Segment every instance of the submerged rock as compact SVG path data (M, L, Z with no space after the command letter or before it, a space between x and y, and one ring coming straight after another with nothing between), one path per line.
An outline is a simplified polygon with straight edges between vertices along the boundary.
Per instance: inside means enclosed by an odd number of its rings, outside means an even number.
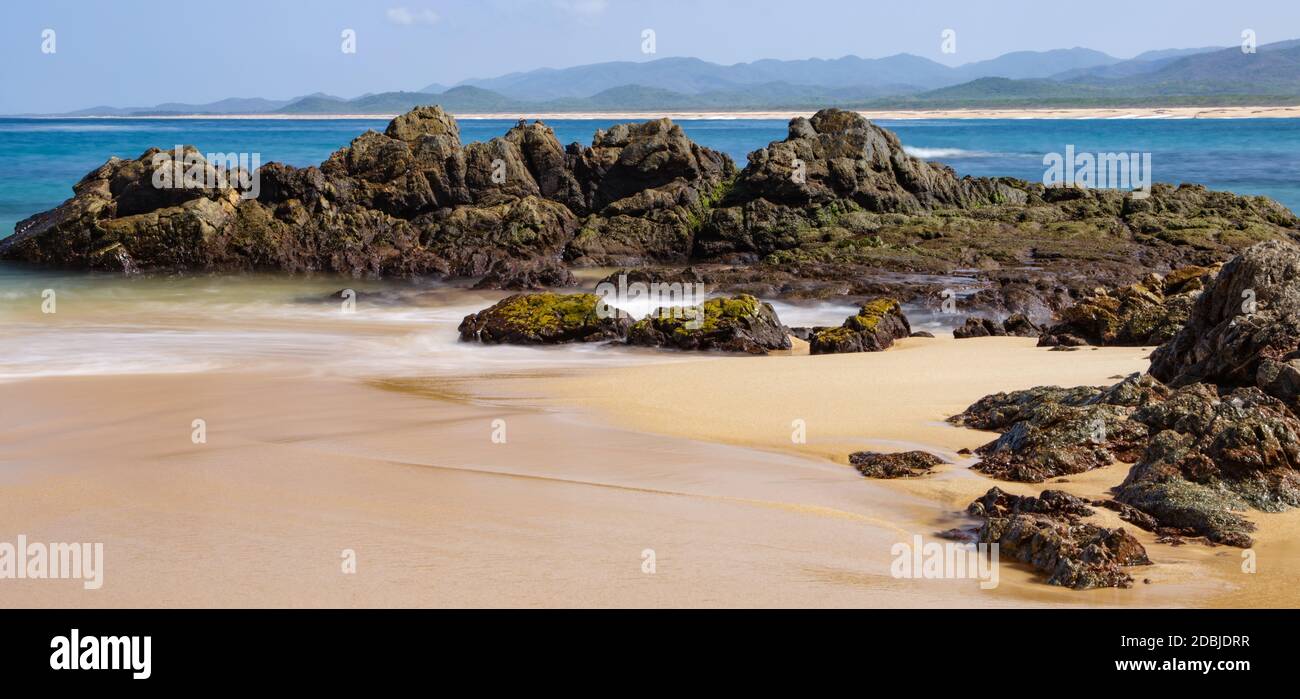
M603 299L593 294L534 293L513 295L482 311L466 316L459 327L461 341L477 341L486 344L555 344L581 342L619 341L626 337L630 321L615 312L602 311Z
M890 479L895 478L923 476L931 471L934 466L945 463L942 459L928 452L920 451L913 451L894 453L864 452L852 453L849 458L851 464L865 477Z
M896 339L908 337L911 332L910 325L898 302L892 299L873 299L862 305L855 315L851 316L838 328L823 329L812 335L809 341L811 354L821 354L883 351L892 345Z
M729 298L713 298L697 307L662 308L632 325L628 337L628 344L686 350L713 350L754 354L765 354L769 351L791 349L790 339L772 306L748 295L741 295Z

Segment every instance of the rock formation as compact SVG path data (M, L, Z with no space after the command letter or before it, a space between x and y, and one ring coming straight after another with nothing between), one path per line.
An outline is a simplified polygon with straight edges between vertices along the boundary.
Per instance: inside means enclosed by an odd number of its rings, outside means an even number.
M1249 547L1254 525L1241 514L1246 510L1277 511L1300 505L1300 425L1292 362L1300 353L1300 248L1285 242L1265 242L1252 247L1226 264L1195 299L1183 327L1154 353L1150 375L1134 375L1107 389L1043 387L985 397L951 420L961 425L1003 432L1001 437L977 450L983 460L974 468L1004 479L1034 482L1119 461L1134 463L1124 481L1113 489L1116 509L1129 521L1167 536L1199 536L1221 544Z
M969 506L968 513L985 520L977 535L979 543L998 543L1000 555L1029 564L1047 576L1047 583L1078 589L1105 587L1131 587L1134 579L1124 568L1151 564L1143 545L1125 530L1101 527L1080 521L1094 513L1086 501L1059 490L1045 490L1038 497L1009 495L997 488L993 488Z
M892 345L895 340L907 337L911 334L910 324L896 300L882 298L869 301L863 305L855 315L848 317L840 327L823 329L811 335L809 341L811 354L822 354L883 351Z
M950 168L909 156L894 135L851 112L829 109L790 122L787 138L756 150L740 173L726 156L694 143L668 119L617 125L595 135L590 145L562 145L544 123L522 123L486 143L463 144L455 120L437 107L420 107L393 120L382 133L366 132L317 167L296 168L272 162L257 170L257 187L156 187L153 175L177 155L152 149L133 160L112 159L83 178L65 204L20 222L15 235L0 242L0 258L71 267L140 271L265 269L338 272L359 276L491 277L484 285L523 289L567 280L557 266L610 265L648 267L667 277L696 262L728 264L698 273L714 292L797 298L891 298L904 303L936 304L945 287L934 275L968 274L972 292L961 311L1045 323L1072 306L1084 306L1057 336L1064 342L1096 330L1102 341L1153 342L1178 319L1148 318L1144 305L1131 323L1110 301L1087 302L1096 289L1142 284L1149 273L1220 263L1254 241L1296 238L1300 223L1287 209L1263 197L1242 197L1193 185L1155 185L1144 200L1112 190L1059 189L1009 178L958 177ZM213 167L190 147L181 154L187 165L206 173Z

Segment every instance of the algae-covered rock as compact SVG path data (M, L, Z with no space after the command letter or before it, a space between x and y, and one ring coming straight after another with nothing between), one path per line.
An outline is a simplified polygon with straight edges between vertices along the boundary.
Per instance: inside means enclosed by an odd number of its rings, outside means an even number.
M910 325L899 303L893 299L879 298L864 303L856 314L847 318L839 328L823 329L810 337L810 354L824 354L883 351L892 345L895 339L908 337L911 332Z
M513 295L484 310L466 317L458 327L462 341L477 341L486 344L556 344L576 342L592 342L621 340L625 337L630 321L610 309L599 296L592 294L535 293Z
M632 325L628 337L628 344L686 350L713 350L754 354L764 354L770 351L791 349L790 339L772 306L748 295L739 295L734 297L709 299L699 306L659 309L650 316Z

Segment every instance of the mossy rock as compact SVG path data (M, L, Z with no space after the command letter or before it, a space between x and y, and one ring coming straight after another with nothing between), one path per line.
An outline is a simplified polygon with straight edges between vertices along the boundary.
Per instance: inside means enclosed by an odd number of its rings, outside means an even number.
M742 294L731 297L710 299L699 306L689 307L661 308L632 326L628 335L630 344L686 350L713 350L754 354L764 354L770 351L791 349L790 340L773 307L748 294Z
M459 327L462 341L477 341L487 344L557 344L575 342L597 342L623 339L631 322L625 315L606 305L598 295L586 293L578 294L537 293L513 295L478 313L467 316Z
M910 325L897 300L886 298L877 298L864 303L856 314L847 318L840 327L825 329L813 335L810 341L810 354L823 354L883 351L892 345L895 339L906 337L911 333Z

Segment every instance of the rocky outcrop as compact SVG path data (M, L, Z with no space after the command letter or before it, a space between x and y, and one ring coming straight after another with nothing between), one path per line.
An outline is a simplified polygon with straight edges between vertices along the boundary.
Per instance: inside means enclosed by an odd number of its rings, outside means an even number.
M173 154L152 149L133 160L113 159L74 186L74 197L56 209L20 222L15 236L0 242L0 258L86 268L191 270L272 268L290 271L331 271L355 275L422 274L471 277L563 259L586 264L686 260L702 216L734 177L735 167L726 156L693 143L667 119L632 125L622 124L597 134L591 147L562 146L544 123L521 123L499 138L463 146L455 120L438 107L420 107L394 119L382 133L366 132L318 166L298 169L273 162L258 170L255 187L229 186L221 177L197 177L189 186L157 185L157 171L170 171ZM189 146L180 153L186 170L220 172Z
M1132 410L1123 406L1094 404L1077 407L1048 402L1035 405L997 439L975 450L983 458L974 469L1004 480L1027 482L1041 482L1050 478L1079 473L1111 464L1116 460L1131 461L1137 459L1148 432L1141 424L1127 419Z
M1149 376L1135 374L1108 388L1081 387L1075 388L1043 387L986 396L949 421L977 429L1003 432L999 438L976 449L982 459L974 469L1005 480L1028 482L1041 482L1050 478L1079 473L1120 461L1133 462L1140 455L1148 434L1146 424L1129 419L1137 409L1165 399L1169 390Z
M998 543L1000 554L1028 564L1047 576L1047 583L1078 589L1106 587L1130 587L1134 580L1125 568L1151 564L1143 545L1122 528L1110 529L1081 521L1095 513L1086 501L1059 490L1045 490L1038 497L1009 495L997 488L993 488L969 506L968 513L985 520L977 535L979 543Z
M486 274L474 285L474 289L531 290L539 290L578 286L577 280L569 269L557 260L544 259L528 262L516 262L505 260L498 260L489 267Z
M1119 289L1142 281L1148 271L1213 265L1255 241L1296 238L1300 223L1286 208L1261 197L1241 197L1192 185L1155 185L1144 200L1119 191L1054 189L1016 179L959 177L948 168L909 156L894 135L851 112L830 109L791 121L786 138L755 151L740 174L725 156L693 143L669 120L617 125L595 135L590 146L560 144L552 130L540 122L522 123L486 143L463 144L455 120L437 107L420 107L393 120L383 133L366 132L317 167L295 168L272 162L258 170L257 187L154 187L153 174L171 155L152 150L133 160L112 160L83 179L63 206L20 222L16 235L0 242L0 257L70 267L134 270L276 269L294 272L328 271L360 276L415 275L478 277L543 263L574 265L677 265L731 263L706 272L719 290L768 297L869 299L884 296L908 303L936 304L955 274L970 275L962 313L1004 317L1018 313L1038 325L1085 299L1098 287ZM1177 319L1135 317L1100 301L1077 319L1105 341L1152 342ZM213 168L190 148L181 155L202 173ZM1094 341L1062 330L1059 343Z
M1136 511L1129 520L1145 528L1183 536L1202 536L1219 543L1249 547L1254 526L1239 513L1248 507L1270 512L1300 505L1300 422L1283 403L1255 388L1235 389L1221 396L1217 386L1196 383L1173 391L1148 375L1134 375L1107 389L1044 387L986 397L952 420L962 425L1005 432L1000 438L976 450L983 458L975 469L1005 480L1035 482L1120 461L1134 462L1125 481L1115 489L1117 502Z
M892 453L864 452L851 453L849 460L859 473L866 477L886 479L916 477L928 474L936 466L946 462L929 452L915 451Z
M609 309L600 297L593 294L573 294L540 293L513 295L484 310L466 317L458 327L462 341L476 341L486 344L555 344L581 342L622 341L626 336L630 321Z
M809 341L811 355L823 354L883 351L892 345L896 339L908 337L911 332L910 325L897 300L881 298L863 304L855 315L848 317L840 327L823 329L811 335Z
M1142 282L1118 289L1113 294L1102 288L1061 312L1060 322L1043 332L1039 341L1039 346L1079 346L1084 344L1134 346L1158 345L1172 338L1188 319L1192 307L1205 285L1218 271L1217 267L1192 266L1178 269L1165 276L1150 274Z
M628 344L684 350L712 350L753 354L765 354L770 351L791 349L790 339L772 306L748 295L711 299L696 307L662 308L632 325L628 337Z
M1187 323L1172 339L1153 353L1151 374L1175 387L1203 381L1229 387L1264 385L1276 393L1277 398L1294 403L1296 394L1289 391L1292 367L1289 363L1300 355L1300 248L1283 240L1252 246L1240 256L1227 263L1192 306Z
M1167 536L1199 536L1224 545L1251 546L1254 525L1242 514L1249 509L1275 512L1300 505L1300 432L1291 362L1300 347L1300 277L1300 249L1287 243L1271 242L1255 246L1227 263L1196 300L1183 327L1153 355L1152 375L1134 376L1106 389L1045 387L985 397L952 420L959 424L1004 432L999 439L977 450L983 460L974 468L1004 479L1035 481L1120 460L1133 463L1125 480L1114 489L1116 507L1129 521Z

